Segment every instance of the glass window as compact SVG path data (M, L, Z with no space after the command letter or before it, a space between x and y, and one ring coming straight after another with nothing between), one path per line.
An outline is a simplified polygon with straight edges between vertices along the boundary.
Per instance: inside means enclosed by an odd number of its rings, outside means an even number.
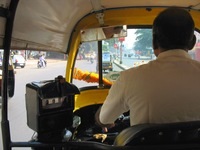
M73 83L79 87L92 86L97 86L98 84L98 73L96 72L97 68L97 56L98 52L97 45L97 41L92 41L94 42L86 42L81 45L80 44L79 52L78 52L75 64L74 72L73 77Z

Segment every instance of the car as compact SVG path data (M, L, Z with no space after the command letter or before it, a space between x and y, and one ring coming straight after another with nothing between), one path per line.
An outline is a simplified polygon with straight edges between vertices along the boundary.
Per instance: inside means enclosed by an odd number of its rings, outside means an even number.
M25 58L21 55L19 54L15 55L13 55L12 60L12 64L13 62L14 68L15 68L19 67L24 68L26 64Z
M127 69L134 65L133 61L127 65L127 60L132 61L135 59L127 57L123 60L123 47L129 45L134 46L139 41L138 37L136 41L136 30L141 30L140 34L148 40L144 40L149 44L140 43L134 50L138 50L141 52L140 59L135 60L141 65L140 60L144 56L146 61L147 55L150 62L151 47L148 42L152 35L150 35L153 21L158 14L165 9L174 6L184 8L190 12L195 22L195 27L198 40L200 42L200 10L200 0L163 1L147 0L78 0L74 1L66 0L31 0L5 0L0 2L1 9L0 26L2 32L0 34L3 42L0 42L0 46L7 51L18 49L42 51L40 50L51 51L67 54L68 56L66 67L63 68L66 74L65 78L57 77L54 81L48 80L44 82L32 82L26 85L26 101L28 126L37 133L35 138L29 141L17 142L11 139L10 127L8 118L7 97L2 98L4 105L2 105L2 133L4 148L6 150L15 147L30 147L34 149L59 149L88 150L117 150L121 149L128 150L132 149L136 150L143 149L147 150L162 149L184 150L195 149L200 149L199 138L199 132L200 126L199 122L187 122L184 124L166 124L163 126L145 125L134 128L129 128L129 112L120 115L116 121L117 125L105 134L100 127L96 126L94 118L95 112L103 103L108 93L110 88L115 81L122 70L115 66L121 66L120 68ZM102 59L102 50L110 50L117 57L114 61L113 73L108 78L112 78L112 82L103 78L107 75L103 72ZM118 39L126 34L120 34L109 39L104 36L99 37L101 32L91 32L90 41L85 41L81 38L88 31L103 31L103 29L123 26L124 33L128 33L122 42ZM86 59L76 61L76 56L80 51L86 54L91 50L97 54L98 64L98 74L96 71L96 64L88 63ZM196 45L194 49L194 58L200 58L200 48ZM60 86L72 88L67 94ZM73 92L73 85L78 86L79 92ZM108 47L102 47L105 40ZM126 145L130 140L132 145ZM10 57L7 53L6 58ZM148 131L154 131L150 134ZM136 137L131 136L136 134ZM147 90L146 88L141 90Z
M102 67L103 71L107 70L112 71L113 69L112 58L112 54L111 56L110 52L103 52L102 55Z

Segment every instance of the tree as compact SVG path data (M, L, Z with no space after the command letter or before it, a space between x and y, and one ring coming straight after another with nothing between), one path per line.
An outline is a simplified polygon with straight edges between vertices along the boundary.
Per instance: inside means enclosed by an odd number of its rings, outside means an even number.
M119 40L116 38L112 38L110 39L105 40L108 44L109 42L109 46L114 46L114 44L117 43L115 42Z
M136 36L136 42L134 44L134 50L138 50L145 54L152 49L152 30L150 29L139 29L135 32Z
M85 54L92 52L95 52L93 51L97 52L97 42L95 41L91 41L93 42L86 42L82 43L82 45L81 46L84 51Z

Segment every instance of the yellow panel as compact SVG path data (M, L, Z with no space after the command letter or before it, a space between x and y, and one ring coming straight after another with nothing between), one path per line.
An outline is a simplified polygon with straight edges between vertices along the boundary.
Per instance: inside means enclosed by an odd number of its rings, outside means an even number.
M80 94L75 96L75 110L76 110L82 107L95 104L102 104L104 101L108 93L108 90L110 89L91 89L89 90L81 91Z

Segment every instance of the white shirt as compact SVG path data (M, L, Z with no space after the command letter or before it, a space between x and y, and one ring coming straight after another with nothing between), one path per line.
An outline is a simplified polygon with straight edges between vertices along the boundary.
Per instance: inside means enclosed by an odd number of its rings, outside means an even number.
M167 123L174 122L187 121L200 120L200 62L191 59L188 53L182 50L171 50L164 52L160 53L157 59L146 64L121 72L120 76L117 80L112 86L106 99L101 109L100 115L100 119L101 123L106 124L112 123L124 112L130 110L130 121L131 125L139 124L144 123Z

